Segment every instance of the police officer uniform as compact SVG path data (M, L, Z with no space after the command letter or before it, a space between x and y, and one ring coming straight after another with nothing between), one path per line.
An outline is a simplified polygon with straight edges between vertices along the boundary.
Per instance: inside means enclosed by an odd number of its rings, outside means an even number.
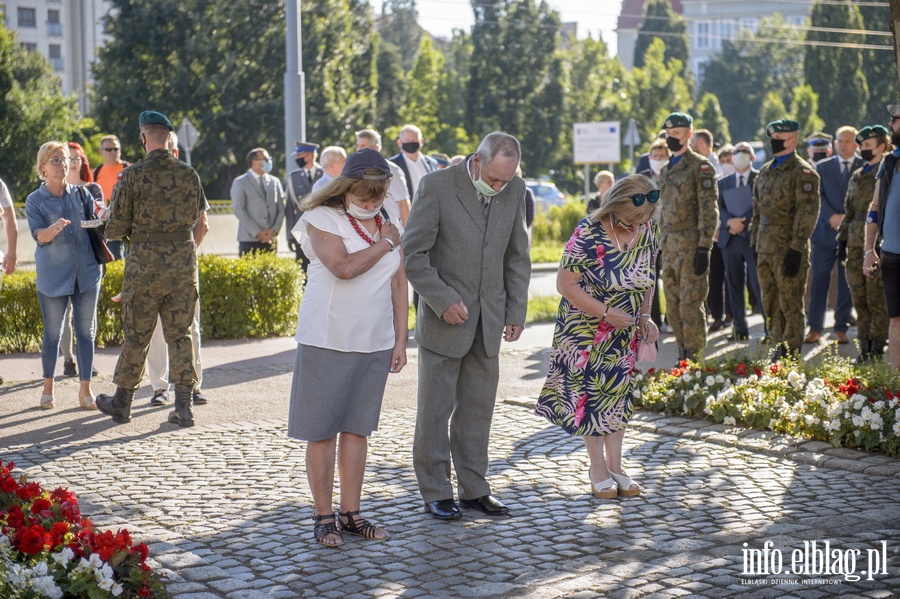
M198 277L196 247L191 232L207 202L198 174L188 165L176 159L169 149L153 149L144 159L125 169L120 175L110 203L111 214L105 232L110 239L129 239L130 249L125 265L121 305L124 340L113 379L118 387L114 396L101 394L97 399L98 408L119 423L129 422L132 399L143 375L149 346L158 318L162 324L170 355L170 379L175 389L175 409L169 416L169 421L184 426L193 426L192 392L197 380L194 364L190 330L198 294ZM165 115L152 111L144 111L139 118L140 127L158 125L173 131L174 127Z
M694 152L688 147L682 155L672 158L659 174L660 206L659 220L662 237L662 277L667 306L667 317L679 349L679 359L700 358L705 349L707 338L706 316L704 305L709 289L708 273L710 252L719 217L717 201L718 195L715 169L708 159ZM663 125L666 129L692 126L692 117L682 113L671 113Z
M819 210L820 178L815 168L792 151L767 162L760 170L753 191L753 216L750 227L752 243L758 254L757 268L770 339L779 347L774 358L782 357L789 351L799 354L803 344L805 313L803 301L806 291L807 274L809 269L810 237L817 222ZM800 124L787 118L768 123L766 130L769 137L778 132L797 132Z
M298 163L299 168L290 172L285 180L286 197L285 202L285 214L287 243L289 248L295 252L296 259L301 262L301 268L306 272L310 261L303 252L299 242L293 236L292 231L303 212L300 208L300 204L306 196L310 194L313 186L324 174L321 165L315 162L311 165L301 163L298 157L300 153L315 152L319 148L319 144L303 141L297 141L292 155Z
M846 262L846 275L857 314L858 340L860 352L859 362L872 358L881 358L888 335L888 321L885 302L883 281L880 276L866 277L863 272L866 218L875 190L878 165L866 164L851 174L846 196L845 216L838 230L838 259ZM880 125L861 128L856 137L856 142L861 145L866 139L890 137L887 127Z

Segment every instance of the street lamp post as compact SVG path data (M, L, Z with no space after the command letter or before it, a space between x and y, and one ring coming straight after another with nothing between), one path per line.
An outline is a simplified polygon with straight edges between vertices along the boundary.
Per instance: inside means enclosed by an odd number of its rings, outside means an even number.
M302 71L301 20L300 0L286 0L285 4L286 14L286 68L284 76L285 152L285 172L288 173L296 167L291 156L296 141L305 139L305 88L304 75Z

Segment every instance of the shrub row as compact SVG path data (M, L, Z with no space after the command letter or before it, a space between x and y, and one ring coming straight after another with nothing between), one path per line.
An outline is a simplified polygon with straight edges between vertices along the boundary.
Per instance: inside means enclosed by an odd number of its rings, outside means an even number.
M239 259L227 258L211 255L201 255L199 261L201 305L201 335L205 339L257 338L292 334L296 326L297 312L302 294L303 273L292 258L281 258L271 254L255 254ZM36 272L20 271L4 278L0 298L0 353L39 351L43 325L35 287ZM123 339L120 321L120 304L111 300L121 291L123 276L123 263L119 261L107 265L107 271L102 281L97 311L97 346L119 345Z

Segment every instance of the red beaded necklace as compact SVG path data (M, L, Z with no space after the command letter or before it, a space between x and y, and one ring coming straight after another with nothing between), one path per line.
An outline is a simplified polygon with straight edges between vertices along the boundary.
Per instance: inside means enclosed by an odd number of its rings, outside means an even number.
M369 245L373 245L375 242L362 228L354 217L347 212L346 215L354 229ZM377 229L380 231L382 227L382 220L380 215L376 214L375 219Z

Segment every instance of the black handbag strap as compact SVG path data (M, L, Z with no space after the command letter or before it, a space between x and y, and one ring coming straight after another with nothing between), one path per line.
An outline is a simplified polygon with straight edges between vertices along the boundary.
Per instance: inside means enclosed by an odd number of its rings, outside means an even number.
M89 194L84 186L78 186L79 192L81 196L84 211L86 220L92 220L96 218L96 216L91 208L92 204L92 200L89 198Z

